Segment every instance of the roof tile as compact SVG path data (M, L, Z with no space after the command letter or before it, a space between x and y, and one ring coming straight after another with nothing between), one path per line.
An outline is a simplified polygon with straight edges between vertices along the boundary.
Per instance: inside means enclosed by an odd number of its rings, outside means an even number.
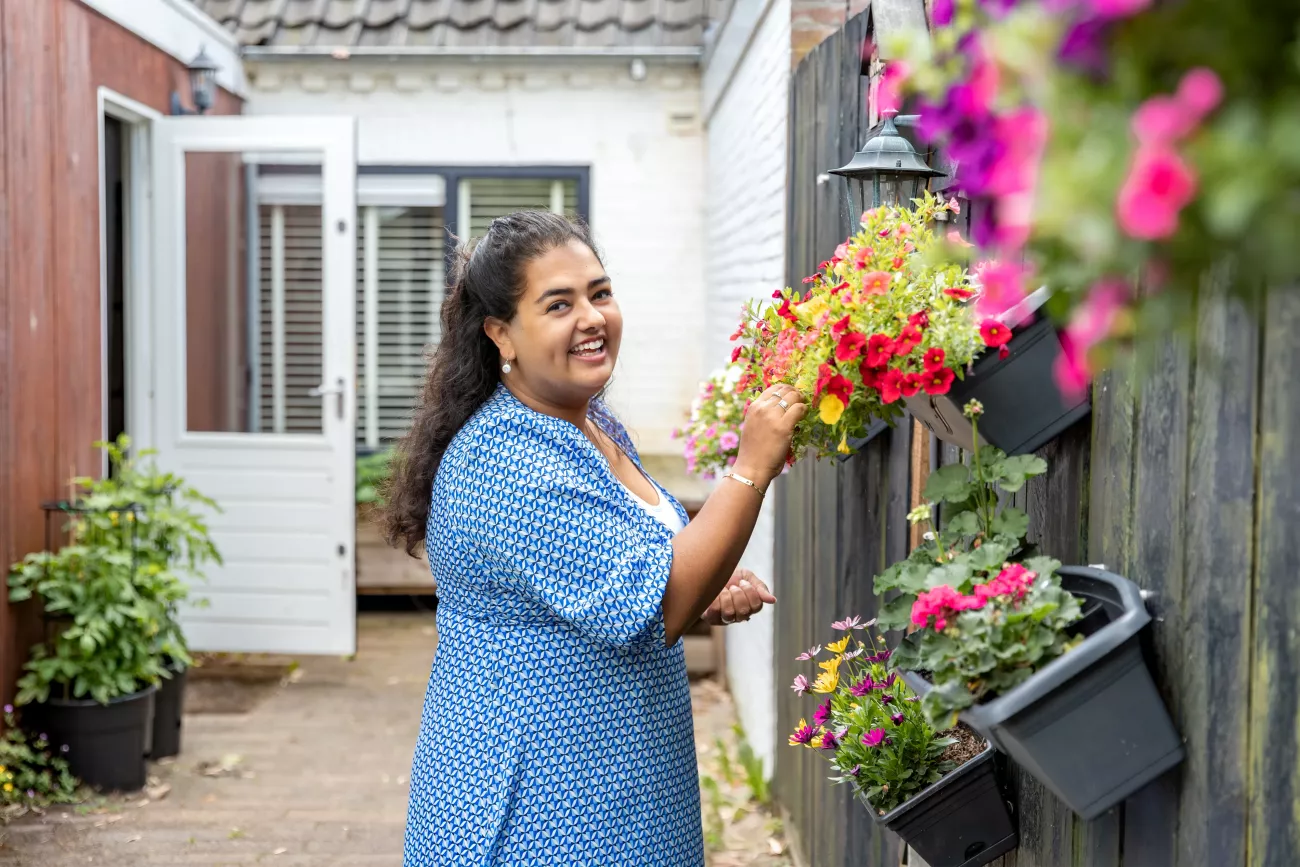
M298 46L324 48L364 46L446 46L467 48L505 46L567 47L612 47L699 46L708 20L724 15L731 0L191 0L248 46Z

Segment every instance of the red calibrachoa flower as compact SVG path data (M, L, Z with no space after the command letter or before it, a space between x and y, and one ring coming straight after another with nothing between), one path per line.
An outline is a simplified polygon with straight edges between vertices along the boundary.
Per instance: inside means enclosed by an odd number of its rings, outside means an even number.
M888 404L899 400L902 396L902 386L904 374L896 369L889 369L881 378L879 389L882 402Z
M841 319L831 324L831 330L834 335L838 336L844 333L849 328L851 320L851 316L847 315Z
M927 350L923 357L923 365L926 372L933 372L943 367L945 358L945 352L943 348L939 347L933 347Z
M837 374L832 377L828 382L826 386L827 393L838 397L843 403L847 405L852 394L855 389L853 382L845 377Z
M894 352L896 356L905 356L909 354L918 346L922 339L922 335L920 329L913 325L905 326L896 340Z
M957 300L962 301L969 300L974 294L973 290L963 287L951 287L943 290L944 294Z
M1011 340L1011 329L995 319L985 319L980 328L980 333L986 345L990 347L1001 347Z
M733 348L731 357L731 361L734 363L738 361L742 354L745 347L741 346L737 346Z
M814 397L820 397L829 382L836 374L835 370L829 363L822 363L819 368Z
M895 257L891 262L892 270L901 270L906 260L902 257Z
M882 295L888 292L892 278L888 272L880 271L875 271L864 276L862 282L863 292L867 295Z
M861 354L867 342L867 337L863 334L852 332L847 332L842 335L836 347L835 356L838 361L847 362L857 359Z
M909 373L903 376L900 385L900 390L902 397L907 398L915 396L920 390L924 383L924 378L923 374Z
M858 270L865 270L869 265L869 260L876 254L873 248L867 247L860 251L855 258L855 264Z
M879 389L883 372L882 370L871 366L865 360L860 366L859 371L865 387L869 389Z
M927 310L922 310L909 317L908 321L910 325L922 330L926 329L929 325L929 314Z
M955 373L946 366L933 371L927 371L924 375L923 387L927 394L934 395L942 395L948 393L955 378Z
M885 366L895 353L895 341L886 334L873 334L868 341L866 359L866 365L876 368Z

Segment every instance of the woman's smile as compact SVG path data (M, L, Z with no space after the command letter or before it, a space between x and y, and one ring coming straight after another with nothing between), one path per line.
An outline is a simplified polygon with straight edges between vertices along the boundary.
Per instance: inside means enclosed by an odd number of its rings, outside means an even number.
M605 340L603 336L593 339L588 339L570 349L568 353L584 363L595 364L600 364L604 362L608 355L605 349Z

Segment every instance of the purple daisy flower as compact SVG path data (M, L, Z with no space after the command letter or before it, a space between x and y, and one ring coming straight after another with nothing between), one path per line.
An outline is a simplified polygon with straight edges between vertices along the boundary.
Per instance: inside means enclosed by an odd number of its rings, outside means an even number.
M891 722L896 726L901 725L904 720L904 714L900 712L895 714L891 716Z
M861 741L864 746L873 747L879 746L882 742L886 741L886 734L883 729L878 727L872 729L863 735Z
M818 707L813 716L813 722L814 726L821 727L825 726L829 719L831 714L831 700L828 698L823 704Z

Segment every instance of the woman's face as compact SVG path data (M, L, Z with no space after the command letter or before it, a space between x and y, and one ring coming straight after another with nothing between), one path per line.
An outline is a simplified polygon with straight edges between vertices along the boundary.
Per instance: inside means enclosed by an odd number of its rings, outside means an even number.
M525 397L560 407L580 407L598 393L612 377L623 331L621 313L613 295L610 279L593 251L580 241L573 240L529 262L525 270L525 286L513 319L504 323L490 318L484 327L512 368L502 378Z

